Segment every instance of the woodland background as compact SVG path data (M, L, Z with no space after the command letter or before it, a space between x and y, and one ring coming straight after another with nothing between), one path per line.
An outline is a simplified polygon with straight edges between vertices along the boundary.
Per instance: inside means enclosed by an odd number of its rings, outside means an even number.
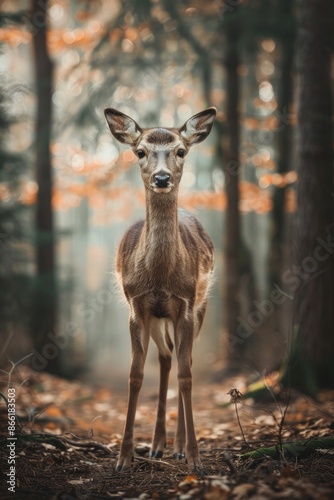
M119 239L130 223L144 214L144 194L134 154L114 141L104 119L103 108L112 106L128 114L144 126L179 126L193 114L213 104L219 110L215 128L209 138L189 155L183 176L179 205L195 211L213 240L216 248L216 277L201 337L195 348L195 378L218 382L226 374L246 371L255 379L274 372L281 382L315 396L320 387L334 387L334 292L334 217L332 104L333 98L333 6L330 0L295 2L288 0L211 0L203 3L195 0L73 1L21 0L1 2L0 21L0 240L0 296L1 366L5 371L11 363L23 363L38 371L108 383L112 386L125 387L130 357L126 307L121 302L113 274L113 258ZM156 356L153 351L147 365L146 384L156 379Z

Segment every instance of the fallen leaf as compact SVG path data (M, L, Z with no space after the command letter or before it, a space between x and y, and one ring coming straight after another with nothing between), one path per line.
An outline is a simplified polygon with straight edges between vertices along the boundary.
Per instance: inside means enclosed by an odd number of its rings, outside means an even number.
M248 498L250 494L251 493L255 492L256 488L253 484L249 483L245 483L236 486L233 488L233 492L232 492L234 500L243 500Z

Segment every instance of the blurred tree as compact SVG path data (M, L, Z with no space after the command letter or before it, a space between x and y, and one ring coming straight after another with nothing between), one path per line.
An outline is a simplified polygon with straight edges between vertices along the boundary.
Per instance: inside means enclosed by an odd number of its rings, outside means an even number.
M278 83L277 110L278 127L277 132L278 136L277 153L278 160L277 165L277 173L283 175L291 169L292 126L289 116L293 102L293 68L295 41L295 30L294 3L290 0L282 0L276 5L277 19L276 29L273 32L278 42L281 54L280 61L280 75ZM285 200L286 194L286 190L285 186L274 186L273 201L270 256L269 277L270 285L281 284L281 274L284 257L283 252L283 248L286 224L285 223L285 213L286 205Z
M21 327L27 319L27 313L29 309L29 299L31 292L30 281L26 271L26 265L25 256L21 245L24 235L23 218L27 210L20 201L20 180L27 166L24 156L8 148L8 136L11 126L16 124L17 118L10 112L14 101L18 96L13 88L1 79L0 86L0 184L1 188L0 219L0 324L2 333L8 334L15 331L15 326L19 323ZM13 13L2 11L0 15L0 27L7 27L22 22L23 12ZM3 349L2 354L8 359L8 351ZM0 44L0 51L2 51L2 44Z
M47 16L48 0L32 0L32 23L36 28L33 38L33 45L35 60L37 105L36 126L36 178L38 185L38 190L36 204L36 256L37 270L32 317L32 332L35 348L41 355L44 351L43 357L48 360L45 370L58 374L60 365L59 353L55 357L54 352L47 352L49 341L48 334L54 334L56 323L56 312L57 308L54 241L54 229L52 203L52 172L50 148L52 116L52 87L53 65L48 53L46 37L47 31Z
M226 45L225 54L226 84L226 112L228 132L228 144L224 163L225 179L225 188L227 201L225 220L225 324L228 336L229 355L228 360L228 368L232 370L240 368L240 355L245 346L245 342L237 336L238 322L240 311L240 264L241 246L239 200L239 181L240 161L239 154L240 132L239 101L240 97L238 69L240 62L239 58L240 22L239 10L237 9L225 16L223 27ZM234 341L238 337L238 342Z
M9 101L3 86L0 89L0 172L1 194L2 201L0 205L0 323L2 327L12 328L14 322L22 312L18 307L20 302L19 297L23 297L23 290L27 290L28 283L20 273L14 271L14 266L13 255L18 256L14 246L22 239L22 224L21 215L23 207L13 195L17 191L19 179L21 175L24 162L20 155L8 152L5 145L8 130L13 121L8 115L6 107Z
M334 350L334 220L332 126L332 99L331 62L333 34L334 6L332 0L298 0L298 13L297 67L299 75L297 161L298 183L298 204L293 242L296 249L296 264L285 277L285 282L295 292L294 307L294 322L297 338L293 340L292 351L283 380L291 385L313 395L318 387L334 387L334 372L333 368Z

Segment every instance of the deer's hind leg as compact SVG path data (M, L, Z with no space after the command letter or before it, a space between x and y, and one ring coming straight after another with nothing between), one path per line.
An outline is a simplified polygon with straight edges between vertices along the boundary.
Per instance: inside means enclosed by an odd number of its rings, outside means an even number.
M194 322L192 313L188 314L181 314L176 326L176 333L175 337L176 351L178 363L178 373L179 395L179 411L183 410L183 416L181 413L178 420L179 434L179 446L182 450L178 452L182 454L184 447L185 458L189 465L196 467L200 466L200 461L194 426L192 406L192 351L194 332ZM184 429L181 428L184 422Z
M178 413L177 428L175 436L174 447L174 451L173 458L181 460L185 458L186 436L186 430L184 408L181 390L179 388L178 401ZM207 300L205 299L195 314L194 329L194 333L193 337L196 338L197 337L202 326L203 321L207 305ZM191 351L189 355L191 359ZM191 367L191 361L190 362Z
M157 346L159 354L160 371L159 394L157 413L156 422L152 440L151 455L152 458L162 458L166 442L166 407L168 386L170 369L171 369L173 344L170 335L169 331L171 327L171 323L165 318L152 318L150 326L150 334Z
M185 454L186 432L184 414L184 410L181 391L179 389L178 398L178 408L177 427L175 435L174 444L174 449L173 458L176 459L181 460L185 458Z
M194 338L197 338L201 329L203 322L207 306L207 299L205 299L196 312L194 327Z

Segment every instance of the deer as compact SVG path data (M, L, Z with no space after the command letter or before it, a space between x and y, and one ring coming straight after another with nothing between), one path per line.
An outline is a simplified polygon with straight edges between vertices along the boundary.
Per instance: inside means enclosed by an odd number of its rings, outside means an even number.
M131 147L138 160L141 175L145 190L146 208L146 218L133 224L126 232L120 242L116 254L116 273L129 306L129 327L131 340L132 358L129 378L127 415L116 468L118 473L130 468L134 457L134 424L139 393L142 386L145 363L150 337L157 346L160 368L160 377L157 413L150 453L152 459L162 458L166 444L166 407L168 384L174 345L177 359L178 401L178 413L173 458L186 461L192 469L200 468L201 464L194 426L192 403L192 351L194 339L198 336L205 314L214 265L214 248L211 240L199 221L192 213L178 208L178 192L186 155L192 146L203 141L209 134L216 116L216 108L210 107L190 117L181 128L141 128L134 119L113 108L106 108L104 112L110 131L116 140Z

